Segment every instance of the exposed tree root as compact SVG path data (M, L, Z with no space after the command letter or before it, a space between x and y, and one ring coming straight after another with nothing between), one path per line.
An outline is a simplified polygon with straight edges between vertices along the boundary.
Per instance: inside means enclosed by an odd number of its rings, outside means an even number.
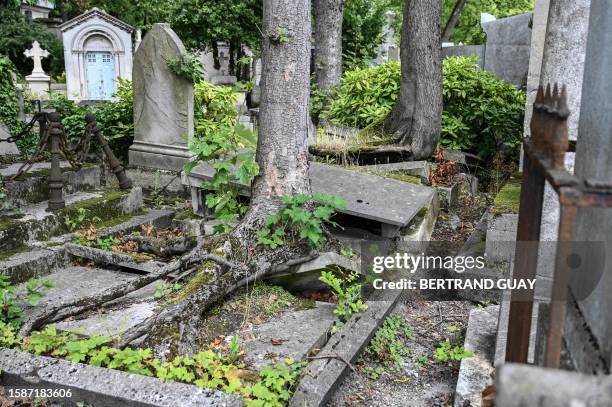
M222 264L231 264L219 256L201 253L202 246L200 245L179 259L169 263L155 272L131 281L124 285L112 288L102 293L58 304L50 308L42 309L38 312L28 317L23 323L18 334L22 336L26 336L34 330L38 329L47 324L53 322L94 309L105 303L124 296L172 273L188 265L207 260L217 260Z

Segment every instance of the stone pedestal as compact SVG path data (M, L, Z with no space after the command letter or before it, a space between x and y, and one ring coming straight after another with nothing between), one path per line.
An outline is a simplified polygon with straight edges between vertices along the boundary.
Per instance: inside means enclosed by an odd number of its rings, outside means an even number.
M28 89L34 98L38 99L45 100L49 99L49 95L51 79L50 76L43 73L34 73L25 77L27 84Z
M191 156L188 147L189 141L194 133L194 97L193 84L186 79L175 74L168 67L168 61L181 59L186 51L181 41L168 24L155 24L144 38L135 55L133 75L134 113L134 142L129 151L129 163L133 166L179 171Z

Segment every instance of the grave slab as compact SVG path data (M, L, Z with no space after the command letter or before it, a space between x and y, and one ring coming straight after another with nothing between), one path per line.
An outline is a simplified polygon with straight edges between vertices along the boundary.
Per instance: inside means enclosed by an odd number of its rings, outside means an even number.
M351 171L343 168L310 162L310 177L312 192L340 196L347 201L347 208L339 211L343 213L361 218L376 221L391 228L396 232L401 228L407 226L421 208L427 205L435 191L425 186L412 184L375 175ZM202 182L212 179L215 170L209 165L205 163L195 167L189 175L184 177L183 183L198 189ZM248 195L248 188L243 188L243 193ZM197 211L196 202L193 208Z
M90 336L96 335L103 336L114 336L119 335L153 315L157 304L155 301L143 302L130 305L125 308L118 309L103 313L97 314L85 319L59 322L51 325L60 330L73 332L79 334Z
M23 305L25 317L30 315L42 308L55 306L92 295L101 293L111 288L122 285L127 282L132 280L138 278L138 275L109 270L98 268L92 268L77 266L70 266L59 269L44 278L53 282L55 286L47 291L47 294L34 306L27 304ZM21 289L20 285L17 289Z
M205 389L190 385L134 374L42 356L35 356L27 353L9 349L0 350L0 365L3 386L48 388L55 389L69 389L73 392L70 405L78 403L100 407L236 407L243 405L243 401L238 397L227 394L217 390ZM66 399L59 399L62 405L66 405Z
M249 367L259 370L267 365L280 361L285 358L292 358L296 360L302 360L314 349L320 348L325 342L329 330L337 318L333 312L335 305L326 303L317 303L317 307L313 309L287 312L275 319L259 326L253 330L254 337L244 342L245 356L245 361ZM276 345L272 344L272 340L280 344Z

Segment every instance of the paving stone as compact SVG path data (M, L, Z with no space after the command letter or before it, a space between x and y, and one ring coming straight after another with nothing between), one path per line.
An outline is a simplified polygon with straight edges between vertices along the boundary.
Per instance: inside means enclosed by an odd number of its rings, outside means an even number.
M497 321L499 313L499 306L491 306L484 308L475 308L470 313L464 345L465 349L474 353L474 355L461 361L454 402L454 407L461 407L468 405L475 407L481 406L482 392L486 386L492 383L493 362L497 329Z
M143 192L141 187L135 185L129 192L129 193L122 197L119 202L118 205L121 209L123 213L128 214L133 213L141 209L143 205Z
M429 179L431 170L431 163L424 161L406 161L404 162L360 166L360 168L367 169L374 172L381 173L395 173L399 172L410 175L420 177L425 179Z
M192 385L162 380L155 378L134 374L42 356L35 356L27 353L9 349L0 350L0 368L2 372L2 384L6 386L33 387L72 390L71 406L77 402L98 407L235 407L244 405L240 398L216 390L200 388ZM66 399L55 400L66 406Z
M128 307L94 315L85 319L66 321L56 323L51 325L60 330L73 332L84 335L91 336L95 335L104 336L114 336L119 335L131 328L137 325L154 314L154 310L157 306L157 302L151 301L129 305Z
M23 163L13 163L0 168L0 175L7 178L17 174L18 171L22 164ZM51 162L35 162L29 171L30 173L42 170L51 169ZM71 168L69 161L60 161L60 168L64 169L65 168Z
M62 265L68 260L63 249L49 249L35 248L30 251L17 254L3 261L0 261L0 275L5 275L10 277L13 284L21 283L31 278L46 275L53 269Z
M317 307L313 309L287 312L271 321L256 327L252 332L254 337L244 342L245 360L248 366L258 370L269 364L279 361L285 358L292 358L296 360L303 360L311 350L321 348L324 344L328 333L337 316L333 313L335 305L326 303L317 303ZM272 339L281 341L279 345L272 345Z

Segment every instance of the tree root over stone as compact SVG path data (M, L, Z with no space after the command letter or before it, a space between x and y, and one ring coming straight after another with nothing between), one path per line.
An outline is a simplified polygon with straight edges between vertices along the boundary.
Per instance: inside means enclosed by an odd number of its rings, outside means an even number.
M248 213L238 226L225 237L221 247L227 258L223 261L215 261L221 266L212 278L183 300L170 306L125 332L115 343L117 347L123 348L145 335L150 339L148 343L156 354L166 355L170 352L179 355L194 355L199 349L198 339L204 312L215 303L242 286L253 283L263 277L311 260L317 256L306 243L300 242L293 245L284 245L274 250L262 248L256 244L258 231L267 215L278 210L278 206L262 208L252 205ZM218 252L218 248L210 251Z
M171 262L154 272L131 281L123 285L111 288L105 292L91 296L60 303L50 308L44 308L25 319L18 333L22 336L28 336L32 331L40 328L46 324L61 320L96 308L112 300L122 297L172 273L181 269L186 266L199 262L210 260L229 264L222 257L200 252L202 251L202 244L183 256L179 259Z

